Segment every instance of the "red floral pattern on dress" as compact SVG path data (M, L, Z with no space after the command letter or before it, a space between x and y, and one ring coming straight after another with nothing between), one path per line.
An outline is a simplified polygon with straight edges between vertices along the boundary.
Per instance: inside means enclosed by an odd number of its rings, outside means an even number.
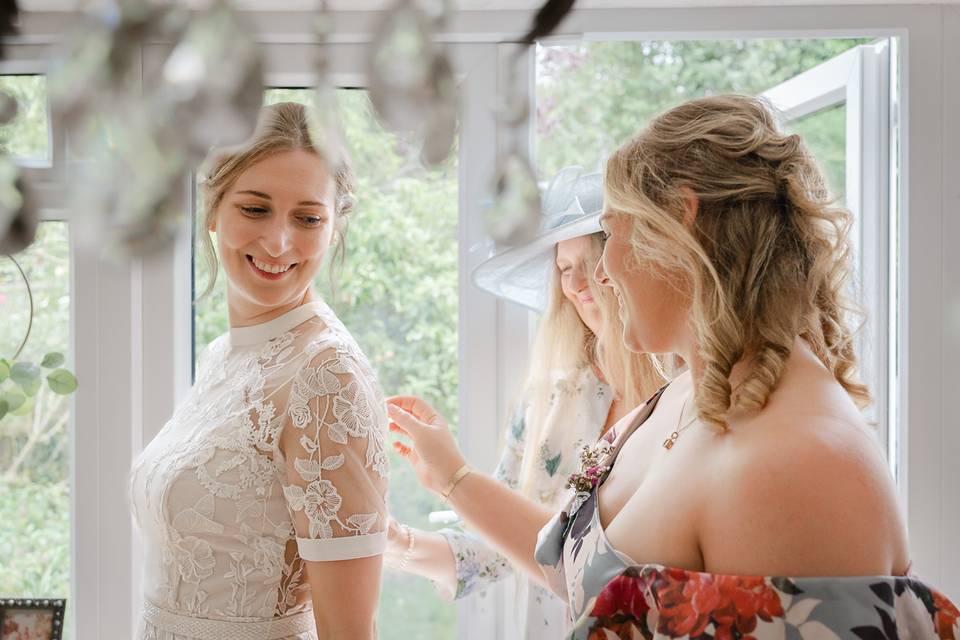
M705 634L712 623L711 635L718 640L749 638L760 620L767 622L785 615L779 592L762 577L728 576L684 571L677 568L639 574L627 572L611 580L598 595L590 615L597 619L590 637L599 639L611 636L595 633L605 629L622 638L634 637L633 632L645 631L647 615L651 608L646 596L648 591L652 592L658 614L657 633L673 638L688 637L694 638Z
M956 631L958 628L958 619L960 619L960 610L949 600L944 596L935 590L931 590L935 612L933 615L934 626L938 635L941 640L957 640L956 635Z
M785 616L779 593L761 577L727 576L670 569L663 572L655 590L661 614L657 631L670 637L697 636L703 634L709 624L713 622L715 629L713 635L718 639L745 637L756 629L758 618L767 622Z
M608 617L618 614L624 614L640 620L645 619L647 613L650 609L645 594L649 586L650 578L629 572L616 577L608 583L598 595L591 614L595 617Z

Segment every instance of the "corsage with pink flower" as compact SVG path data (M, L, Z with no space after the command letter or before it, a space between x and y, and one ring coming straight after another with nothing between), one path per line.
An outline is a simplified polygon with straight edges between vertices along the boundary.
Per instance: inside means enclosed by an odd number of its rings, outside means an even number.
M604 464L613 446L609 441L602 439L595 444L583 446L580 456L580 463L581 471L570 475L567 481L566 487L573 489L575 493L574 498L569 510L570 515L576 512L594 490L611 467Z

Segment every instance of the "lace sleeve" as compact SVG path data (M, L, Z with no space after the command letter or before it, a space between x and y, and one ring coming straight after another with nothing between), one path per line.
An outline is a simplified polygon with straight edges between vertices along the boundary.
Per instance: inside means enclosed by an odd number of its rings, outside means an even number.
M284 491L296 533L299 552L304 560L325 561L352 559L381 554L385 548L387 512L385 498L388 476L385 442L386 418L384 403L375 378L360 355L340 345L323 349L294 378L281 437L281 445L286 467Z

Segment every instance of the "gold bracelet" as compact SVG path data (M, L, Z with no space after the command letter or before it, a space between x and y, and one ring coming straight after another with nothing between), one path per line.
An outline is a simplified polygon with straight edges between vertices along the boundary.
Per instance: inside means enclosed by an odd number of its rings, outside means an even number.
M467 475L472 471L468 463L464 463L452 476L444 489L440 491L441 494L444 499L448 499L457 484Z

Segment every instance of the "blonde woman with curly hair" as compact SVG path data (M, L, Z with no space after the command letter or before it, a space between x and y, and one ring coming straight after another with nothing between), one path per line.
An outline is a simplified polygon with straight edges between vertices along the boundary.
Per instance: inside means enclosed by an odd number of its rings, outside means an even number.
M664 380L652 358L623 349L616 299L611 291L598 287L591 277L604 247L598 219L602 211L602 176L597 173L585 173L578 167L568 167L555 176L543 195L543 231L527 245L503 251L481 264L473 274L476 285L502 298L541 313L522 394L507 426L501 456L492 478L551 510L559 509L568 498L567 477L578 468L580 452L585 445L593 444L609 427L658 388ZM476 534L458 528L429 533L392 522L384 561L388 566L433 579L444 594L458 599L481 591L500 581L516 578L519 638L554 640L568 627L565 602L516 573L507 559Z
M596 278L619 298L626 345L631 351L680 354L690 368L615 425L585 458L583 468L570 479L579 491L553 518L539 507L502 492L456 457L443 419L417 398L391 399L390 419L415 442L409 456L427 486L443 489L462 517L568 602L574 626L569 638L710 637L720 638L869 637L953 638L960 630L956 605L911 576L905 524L892 481L873 430L862 414L870 393L857 379L850 306L845 294L852 266L847 235L852 217L829 198L821 172L799 137L783 133L765 102L745 96L715 96L687 102L662 114L613 154L606 166L604 228L608 235ZM498 509L472 510L479 494Z
M313 289L314 279L331 254L343 249L354 181L349 165L329 166L312 140L306 107L292 102L264 107L255 136L241 147L217 150L211 155L202 184L204 200L201 241L215 276L218 264L226 274L229 329L201 354L194 385L171 419L140 455L131 470L133 511L144 543L144 608L138 640L214 640L250 638L261 640L373 639L387 524L386 411L376 376L353 337ZM210 233L216 232L215 252Z

